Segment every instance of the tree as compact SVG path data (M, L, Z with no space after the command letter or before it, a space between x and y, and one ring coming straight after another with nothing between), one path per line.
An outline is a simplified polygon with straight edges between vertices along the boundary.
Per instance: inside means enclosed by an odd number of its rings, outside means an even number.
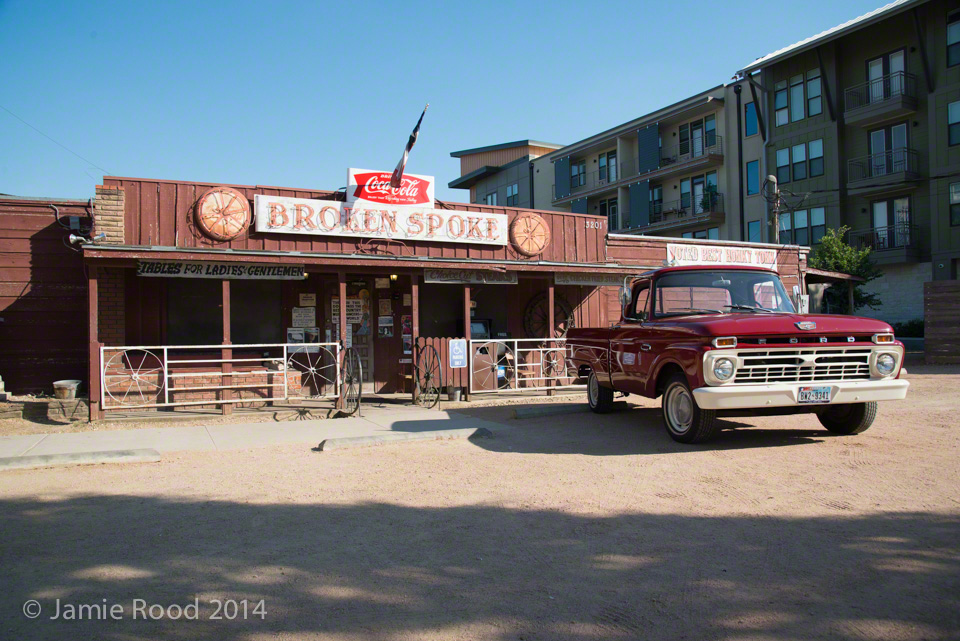
M868 246L860 250L843 241L850 227L844 226L839 229L828 229L817 247L808 258L808 266L812 268L840 272L860 277L865 280L854 285L854 310L848 310L847 284L836 284L827 289L824 295L830 307L843 310L848 314L860 308L878 309L882 303L878 294L866 292L863 285L883 275L870 256L871 250Z

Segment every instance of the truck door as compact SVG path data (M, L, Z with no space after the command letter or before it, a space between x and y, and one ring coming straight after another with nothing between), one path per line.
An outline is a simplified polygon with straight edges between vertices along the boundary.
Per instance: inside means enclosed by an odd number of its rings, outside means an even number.
M621 324L614 327L611 337L610 371L612 385L619 391L641 394L648 374L644 371L644 363L649 364L649 359L643 358L645 350L650 350L649 339L650 330L645 325L650 313L649 306L650 281L640 281L634 285L630 303L622 312Z

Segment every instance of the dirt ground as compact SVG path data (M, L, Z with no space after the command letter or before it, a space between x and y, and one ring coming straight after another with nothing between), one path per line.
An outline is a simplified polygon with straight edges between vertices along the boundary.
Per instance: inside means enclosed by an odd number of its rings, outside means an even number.
M508 406L468 410L504 424L491 440L436 442L322 453L298 446L167 456L161 463L0 473L0 638L203 639L575 640L622 639L811 639L883 641L960 638L960 368L913 367L908 401L883 404L875 425L861 436L832 437L808 416L728 421L716 441L695 447L672 443L660 424L658 403L645 401L603 418L581 413L520 421L508 419ZM58 598L62 613L69 604L121 604L123 621L51 620ZM199 620L134 618L134 599L163 606L191 604L197 598ZM248 599L248 616L214 620L212 599ZM21 613L27 599L37 599L43 613L32 621ZM263 599L264 618L251 610Z

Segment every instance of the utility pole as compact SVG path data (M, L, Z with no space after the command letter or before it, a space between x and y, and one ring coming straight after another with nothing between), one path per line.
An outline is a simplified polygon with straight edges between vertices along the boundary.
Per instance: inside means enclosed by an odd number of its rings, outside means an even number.
M768 183L772 184L773 194L773 198L772 203L773 207L774 239L775 244L780 244L779 231L779 220L781 200L777 178L773 175L769 175L767 178Z

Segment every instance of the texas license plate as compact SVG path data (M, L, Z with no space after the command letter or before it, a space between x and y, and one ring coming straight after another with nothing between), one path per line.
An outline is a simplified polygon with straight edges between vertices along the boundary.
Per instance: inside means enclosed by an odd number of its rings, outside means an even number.
M798 402L814 404L819 403L829 403L831 399L831 386L823 387L802 387L799 389Z

